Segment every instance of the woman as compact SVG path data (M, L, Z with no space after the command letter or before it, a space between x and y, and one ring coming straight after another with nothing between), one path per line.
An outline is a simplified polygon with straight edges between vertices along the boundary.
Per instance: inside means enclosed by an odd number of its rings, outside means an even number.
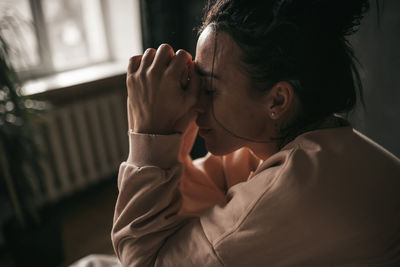
M157 49L147 49L144 55L130 58L127 77L130 154L127 160L121 164L118 180L120 193L116 204L112 237L115 251L123 266L400 266L400 198L394 188L400 188L400 160L354 130L347 121L333 114L349 112L354 106L361 86L352 51L345 38L354 32L369 5L365 0L344 1L310 0L263 1L219 0L208 7L198 41L195 62L186 51L180 50L175 53L169 45L162 45ZM189 153L197 131L204 138L209 154L204 158L192 162Z

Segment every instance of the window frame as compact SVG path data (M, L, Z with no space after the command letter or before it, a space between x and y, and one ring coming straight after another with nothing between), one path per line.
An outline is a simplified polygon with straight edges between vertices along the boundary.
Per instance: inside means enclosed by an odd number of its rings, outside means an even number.
M28 0L28 2L32 16L32 29L37 42L37 51L39 60L39 64L27 69L17 70L19 77L22 81L37 79L61 73L75 70L113 61L114 60L109 39L109 26L108 28L109 19L105 11L105 0L99 0L101 11L103 28L106 39L106 46L107 56L104 60L98 61L91 61L86 64L74 67L64 69L59 71L54 68L52 52L43 10L43 5L42 0Z

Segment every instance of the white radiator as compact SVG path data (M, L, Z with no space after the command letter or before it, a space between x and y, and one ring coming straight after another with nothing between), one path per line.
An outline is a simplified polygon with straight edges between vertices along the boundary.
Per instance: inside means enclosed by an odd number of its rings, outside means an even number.
M109 178L116 174L120 163L127 158L128 144L126 114L126 105L120 94L114 93L98 97L80 101L64 107L54 109L45 114L43 123L38 128L37 134L43 154L39 161L43 171L43 178L40 186L36 187L42 203L53 202L59 199L72 194L104 179Z

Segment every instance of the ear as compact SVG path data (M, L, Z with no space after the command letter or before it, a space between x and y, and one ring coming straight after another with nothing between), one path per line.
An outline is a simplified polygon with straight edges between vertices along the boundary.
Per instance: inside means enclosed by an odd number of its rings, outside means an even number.
M267 109L268 115L272 120L276 120L286 116L293 107L294 105L294 99L295 97L293 87L290 83L285 81L282 81L275 84L270 90L267 95Z

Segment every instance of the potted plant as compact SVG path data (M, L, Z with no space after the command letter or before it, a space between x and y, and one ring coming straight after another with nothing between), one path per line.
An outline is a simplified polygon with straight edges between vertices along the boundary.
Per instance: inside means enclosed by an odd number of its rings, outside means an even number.
M2 31L14 31L14 38L23 38L18 35L18 23L15 19L0 13L0 181L6 189L1 190L0 194L6 194L6 198L12 207L13 215L4 226L3 231L6 241L7 248L17 266L54 266L60 263L62 256L61 236L59 223L45 216L38 206L39 201L38 197L41 186L41 170L39 162L40 151L35 141L34 126L34 121L39 119L38 114L46 109L47 103L33 100L21 94L22 83L17 74L10 59L12 53L19 53L11 47ZM51 250L57 248L56 252Z

